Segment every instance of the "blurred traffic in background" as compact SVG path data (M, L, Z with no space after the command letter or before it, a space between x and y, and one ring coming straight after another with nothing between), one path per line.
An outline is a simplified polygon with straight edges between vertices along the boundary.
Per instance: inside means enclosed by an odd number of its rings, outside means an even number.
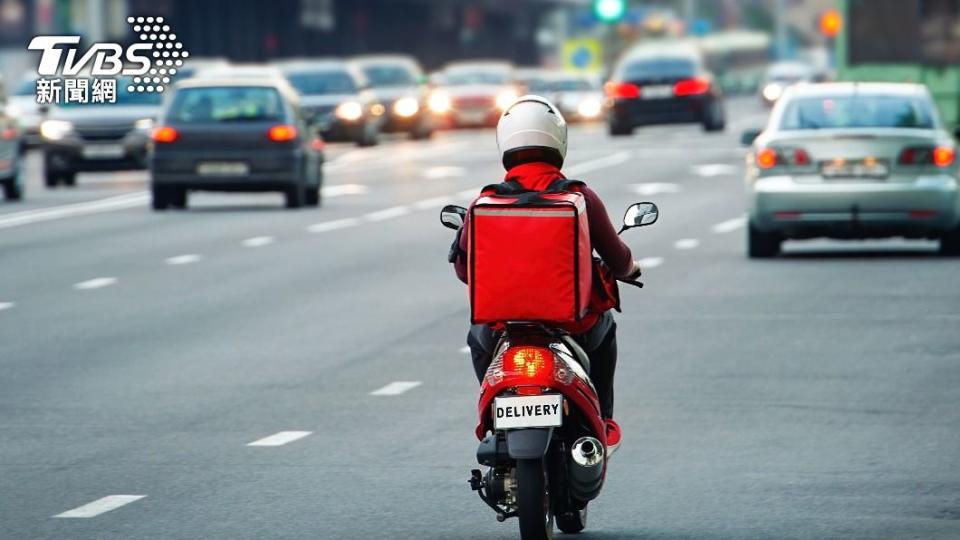
M461 339L468 319L466 294L444 260L452 238L435 223L440 207L471 202L481 187L504 178L493 131L502 112L525 93L546 96L570 123L566 176L587 181L614 213L640 200L657 202L659 226L629 239L648 286L623 293L616 404L625 435L603 497L591 506L591 529L604 538L957 538L958 417L957 264L960 242L957 139L960 122L960 0L0 0L0 367L0 538L140 538L158 536L192 538L513 538L512 532L481 515L460 476L474 462L471 435L476 389ZM144 71L103 76L98 54L115 46L131 70L141 47ZM57 73L42 73L39 36L80 37L80 44L56 45ZM49 517L96 517L89 529Z

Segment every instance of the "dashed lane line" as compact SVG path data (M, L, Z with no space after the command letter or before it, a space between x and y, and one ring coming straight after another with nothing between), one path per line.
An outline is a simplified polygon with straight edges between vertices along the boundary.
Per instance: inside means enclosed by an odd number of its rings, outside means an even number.
M383 387L369 393L370 395L377 396L393 396L402 394L422 384L422 381L396 381L390 383Z
M459 352L462 354L469 354L470 352L470 347L468 346L464 346L459 349Z
M450 196L442 196L425 199L417 202L412 205L415 210L426 210L436 208L440 208L444 206L455 202L454 198Z
M202 256L198 254L184 254L181 255L170 257L165 260L166 265L176 266L191 264L195 263L201 260Z
M659 257L646 257L648 258L643 258L637 261L637 264L640 266L641 270L644 270L657 267L663 264L665 258Z
M678 240L674 243L674 247L679 250L689 250L697 248L700 244L699 240L691 238L687 238Z
M141 206L145 205L149 200L148 192L136 192L87 202L70 204L38 209L16 212L0 216L0 229L78 216L100 213Z
M663 183L651 182L649 183L642 183L633 185L632 188L634 192L640 195L647 196L659 194L669 194L678 193L681 191L681 187L677 184L671 183Z
M272 236L259 236L248 238L242 241L242 245L245 247L250 247L252 248L266 246L274 243L276 239Z
M464 167L456 166L434 166L427 169L424 173L424 175L427 179L436 180L447 178L456 178L465 176L467 171Z
M92 518L121 507L146 497L146 495L109 495L96 500L81 506L53 516L55 518Z
M92 290L107 287L116 284L119 280L115 277L100 277L80 282L75 284L74 288L78 290Z
M711 230L715 233L719 234L728 233L743 228L746 223L746 216L739 216L739 217L724 221L716 224L711 227Z
M321 190L323 197L336 197L350 195L361 195L369 193L370 190L368 186L357 184L336 184L338 185L323 186Z
M313 233L322 233L346 228L358 225L361 221L357 218L345 218L326 222L322 222L311 225L307 227L307 231Z
M8 310L13 308L14 306L15 308L15 303L11 302L0 302L0 311Z
M369 213L364 216L364 220L371 222L377 222L399 217L409 214L411 211L410 207L401 205L402 206L396 206Z
M313 433L310 431L282 431L246 444L252 447L272 447L281 446L308 436Z
M574 164L565 168L564 173L570 177L601 169L615 166L626 162L630 160L633 154L627 151L622 151L603 157Z

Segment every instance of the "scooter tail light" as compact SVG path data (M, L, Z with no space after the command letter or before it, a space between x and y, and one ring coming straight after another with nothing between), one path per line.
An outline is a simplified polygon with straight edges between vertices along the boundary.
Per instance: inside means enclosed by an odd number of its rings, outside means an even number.
M508 349L505 354L505 359L504 363L506 370L522 375L528 378L541 378L549 375L553 368L554 361L552 351L544 347L528 346L521 346L514 348Z

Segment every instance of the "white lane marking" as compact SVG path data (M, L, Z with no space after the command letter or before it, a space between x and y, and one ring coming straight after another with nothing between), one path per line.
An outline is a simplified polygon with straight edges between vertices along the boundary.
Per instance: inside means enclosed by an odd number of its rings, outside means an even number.
M89 290L101 288L113 285L117 283L118 279L114 277L100 277L81 282L75 284L74 288L78 290Z
M314 233L321 233L350 227L358 225L361 221L357 218L346 218L342 219L318 223L308 226L307 231Z
M463 190L455 194L455 198L463 200L472 200L478 197L481 191L482 187L474 188Z
M650 183L646 183L636 184L632 186L633 191L638 194L647 196L665 193L678 193L681 189L679 185L671 183L660 183L652 182Z
M84 505L53 516L55 518L92 518L104 513L111 511L146 497L146 495L109 495Z
M275 238L271 236L260 236L248 238L242 241L242 245L246 247L260 247L265 246L271 244L275 242Z
M359 184L339 184L337 185L325 186L321 188L322 195L325 197L335 197L349 195L361 195L369 193L369 187Z
M461 348L460 347L459 352L462 354L469 354L470 352L471 351L469 346L465 346Z
M417 202L412 205L415 210L426 210L434 208L439 208L449 204L453 204L455 201L453 197L449 196L442 196L425 199Z
M409 214L412 210L406 206L395 206L389 208L369 213L364 216L364 219L371 222L376 222L403 216Z
M645 270L649 268L654 268L659 266L663 264L665 258L659 257L646 257L648 258L643 258L637 261L637 264L640 266L641 270Z
M185 265L195 263L201 260L202 256L198 254L185 254L181 255L170 257L165 260L166 264L171 265Z
M15 303L11 302L0 302L0 311L8 310L13 308L14 306L15 308Z
M465 176L466 172L465 168L457 166L436 166L428 168L424 173L424 176L428 179L432 179L432 180Z
M692 168L693 174L703 177L711 177L732 175L736 173L737 168L729 164L717 163L715 164L709 164L699 165Z
M282 431L266 437L249 443L246 446L261 447L268 447L281 446L300 439L301 439L313 433L310 431Z
M564 169L564 173L569 177L573 178L573 175L578 175L597 170L618 165L623 163L631 159L631 153L626 151L622 151L604 157L579 163L569 166Z
M396 381L390 383L385 386L370 393L370 395L379 396L390 396L402 394L422 384L420 381Z
M674 247L679 250L689 250L698 247L700 243L698 239L688 238L679 240L674 243Z
M144 191L92 201L17 212L0 216L0 229L5 228L84 215L99 213L141 206L145 205L149 200L149 195Z
M739 217L724 221L716 224L711 227L712 231L719 234L731 232L739 229L745 226L746 222L746 216L741 216Z

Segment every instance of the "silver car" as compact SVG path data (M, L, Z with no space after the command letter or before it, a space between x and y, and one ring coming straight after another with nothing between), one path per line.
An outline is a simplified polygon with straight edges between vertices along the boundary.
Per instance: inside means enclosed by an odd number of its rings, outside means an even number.
M748 254L752 257L771 257L779 253L783 240L822 237L849 239L892 237L940 239L941 254L960 255L960 201L955 141L941 121L928 91L923 85L876 83L827 83L789 87L773 109L767 127L762 131L746 131L742 143L752 146L747 158L747 189L749 200Z

